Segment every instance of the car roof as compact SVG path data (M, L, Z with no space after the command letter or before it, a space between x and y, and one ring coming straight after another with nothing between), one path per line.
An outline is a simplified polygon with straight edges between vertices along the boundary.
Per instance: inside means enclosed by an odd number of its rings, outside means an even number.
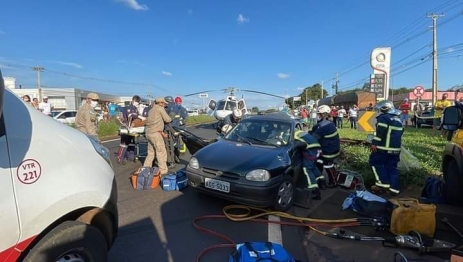
M263 121L275 121L292 123L296 123L299 122L295 119L292 119L291 116L285 113L281 112L273 112L275 113L270 113L263 115L253 115L252 117L243 119L242 121L262 120Z

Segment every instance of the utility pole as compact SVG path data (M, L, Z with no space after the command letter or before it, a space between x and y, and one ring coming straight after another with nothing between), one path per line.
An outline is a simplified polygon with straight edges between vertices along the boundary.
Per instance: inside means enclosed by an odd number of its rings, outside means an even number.
M41 77L40 73L44 70L44 68L40 66L35 66L34 68L33 66L33 70L37 72L37 85L39 98L38 98L40 103L42 100L42 96L41 81Z
M324 87L324 81L322 81L321 84L321 95L320 99L323 99Z
M338 92L338 89L339 77L338 73L336 73L335 78L335 96Z
M437 19L440 17L444 17L444 14L439 15L433 14L428 14L427 17L432 19L433 20L433 24L432 28L433 32L433 50L432 54L433 58L433 64L432 85L432 100L433 106L437 101L438 88L437 81L438 76L437 74L438 70L437 63Z

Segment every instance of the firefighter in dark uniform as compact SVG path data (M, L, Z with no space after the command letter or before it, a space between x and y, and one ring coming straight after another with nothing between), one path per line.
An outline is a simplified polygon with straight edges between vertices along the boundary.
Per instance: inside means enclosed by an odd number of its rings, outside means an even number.
M320 144L322 149L322 153L320 157L317 161L317 165L322 173L324 169L328 176L329 181L325 182L324 175L317 178L318 183L320 188L331 187L336 186L337 176L337 172L334 163L335 158L339 157L340 151L340 140L338 132L336 127L334 123L328 120L331 110L329 106L325 105L322 105L317 108L318 119L317 123L309 133L313 136L318 140Z
M321 153L321 146L317 139L308 133L301 130L296 130L294 136L295 142L302 142L305 146L303 151L302 149L302 158L304 179L305 188L303 188L301 193L299 188L295 189L300 192L302 205L299 206L308 207L309 205L309 201L310 191L312 191L312 199L317 200L321 200L321 195L318 183L316 179L323 176L316 164L316 162Z
M175 127L179 128L185 125L187 117L188 117L188 111L182 105L182 98L177 96L174 100L174 104L170 109L173 113L174 117L172 118L173 120L171 124L174 128ZM184 154L186 151L186 146L183 142L178 132L175 132L175 149L176 163L179 158L180 154Z
M234 126L238 124L242 117L242 111L236 108L232 111L232 114L227 115L224 119L219 121L216 129L217 133L221 134L225 134L229 132Z
M374 186L370 189L378 193L382 193L387 189L392 195L396 195L400 193L399 173L397 168L400 157L403 128L400 118L401 111L395 109L393 103L387 100L383 100L375 107L379 110L380 114L377 118L376 129L376 134L372 141L371 152L369 159L369 163L372 168L376 181Z

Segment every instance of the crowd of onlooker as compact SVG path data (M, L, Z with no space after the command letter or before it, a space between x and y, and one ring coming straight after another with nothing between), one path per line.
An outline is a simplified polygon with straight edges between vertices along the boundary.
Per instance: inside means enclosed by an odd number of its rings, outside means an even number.
M34 98L31 100L29 95L24 95L22 98L24 102L32 106L44 114L48 116L49 116L53 115L51 113L53 110L53 105L48 101L48 97L46 96L45 95L42 99L42 102L39 103L37 98Z
M407 97L395 107L401 111L400 120L404 127L412 126L413 127L419 127L423 123L433 126L433 130L441 130L441 136L443 136L445 131L440 128L442 115L445 108L454 104L452 101L448 100L448 94L444 93L441 99L437 101L434 105L430 103L424 104L418 98L412 104ZM355 105L350 106L346 109L342 106L336 106L332 105L329 120L335 124L337 128L343 128L346 126L352 129L357 129L357 122L359 115L359 108ZM300 117L309 129L317 124L317 108L310 106L302 106L299 111ZM371 102L368 107L365 108L366 111L375 111L374 106ZM461 97L458 102L463 102L463 97Z
M357 121L359 112L359 108L355 105L350 106L347 110L342 106L336 106L332 105L329 120L333 122L337 128L344 128L344 125L350 126L351 129L357 129ZM310 128L316 125L319 119L317 117L318 113L316 107L301 107L300 112L299 111L302 121ZM373 110L372 104L371 106L371 110Z

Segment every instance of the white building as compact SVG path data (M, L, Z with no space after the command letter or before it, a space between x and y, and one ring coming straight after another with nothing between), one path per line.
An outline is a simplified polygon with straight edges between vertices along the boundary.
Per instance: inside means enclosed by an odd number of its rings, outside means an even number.
M132 101L132 97L124 97L87 90L72 88L50 88L24 87L16 85L16 79L13 77L3 77L6 89L7 88L20 97L27 95L32 99L37 98L40 103L44 96L48 96L48 101L52 104L55 110L77 110L86 98L87 94L92 92L98 94L101 102L113 102L122 106L127 105ZM142 99L143 103L148 103L149 99Z

